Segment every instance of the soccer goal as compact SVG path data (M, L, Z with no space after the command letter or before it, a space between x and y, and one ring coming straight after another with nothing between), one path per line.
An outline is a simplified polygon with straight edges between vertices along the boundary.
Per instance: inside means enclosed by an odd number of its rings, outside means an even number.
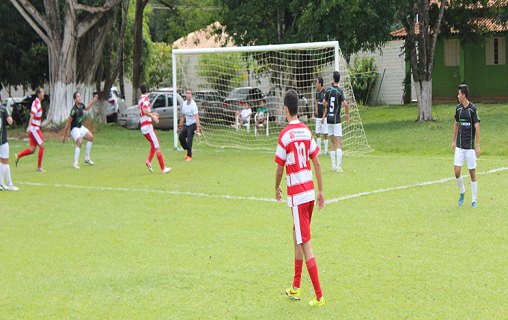
M172 50L173 87L184 96L184 90L188 88L193 89L193 96L198 106L202 128L201 140L211 146L273 151L277 142L278 135L287 123L283 110L283 98L286 91L292 88L298 92L300 120L308 124L313 133L315 126L315 85L318 75L324 78L325 89L331 85L333 71L339 70L341 74L340 84L343 88L350 107L350 124L343 123L343 149L347 154L364 153L370 150L352 89L349 75L337 41L324 42L255 46ZM173 103L174 119L174 147L178 148L177 129L177 100L175 96Z

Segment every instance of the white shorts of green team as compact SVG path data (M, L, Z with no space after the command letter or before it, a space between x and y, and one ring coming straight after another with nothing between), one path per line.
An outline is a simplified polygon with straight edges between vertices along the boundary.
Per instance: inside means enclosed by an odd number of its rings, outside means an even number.
M4 144L0 145L0 158L3 159L9 159L9 145L7 142Z
M79 127L81 128L75 127L71 130L71 135L75 142L76 141L80 138L84 138L84 136L90 131L84 126Z
M476 168L476 153L474 149L464 149L456 147L455 149L454 160L454 165L457 166L462 167L464 163L464 159L467 163L468 169L471 170Z
M327 120L325 117L324 122L323 124L322 122L322 118L316 118L316 126L315 133L318 134L328 134L328 129Z
M328 124L328 135L331 136L342 137L343 135L342 131L342 127L341 123L337 124Z

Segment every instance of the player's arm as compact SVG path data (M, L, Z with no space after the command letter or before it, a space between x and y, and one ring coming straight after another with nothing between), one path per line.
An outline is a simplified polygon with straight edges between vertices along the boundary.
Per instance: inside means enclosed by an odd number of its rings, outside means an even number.
M199 113L197 112L195 113L196 121L196 125L197 123L196 130L198 132L200 132L201 128L200 121Z
M345 98L344 100L345 116L346 121L348 124L350 120L349 109L348 101Z
M275 198L277 201L281 201L282 197L282 189L280 186L280 184L282 180L283 175L284 167L279 164L278 163L276 171L275 184Z
M480 146L480 122L478 122L474 124L476 131L476 135L475 133L476 138L475 147L476 155L479 159L481 151Z
M69 115L66 122L63 133L61 141L63 143L65 143L68 133L69 128L72 121L72 117Z
M28 126L26 131L28 134L30 126L32 122L34 119L34 112L32 111L30 115L29 121L28 122Z
M322 173L319 160L317 156L315 156L315 157L311 159L313 163L314 170L318 186L318 194L317 201L318 209L321 210L324 206L324 197L323 186Z
M96 102L98 98L98 95L96 94L91 102L87 105L86 104L85 111L87 111L91 108L93 107L93 106Z
M317 117L318 114L318 102L316 98L314 105L315 105L315 113Z
M328 114L329 104L328 106L328 102L325 97L323 100L323 116L321 120L323 124Z
M149 116L155 123L159 123L159 119L158 114L154 112L150 112L148 107L143 107L143 111L145 115Z
M183 127L184 120L184 116L183 111L182 113L179 120L178 127L180 129L184 128Z
M454 123L453 134L451 147L452 151L453 154L455 151L456 144L456 140L458 132L458 123L455 119Z
M7 109L7 114L6 121L9 126L12 126L13 122L13 120L8 110Z

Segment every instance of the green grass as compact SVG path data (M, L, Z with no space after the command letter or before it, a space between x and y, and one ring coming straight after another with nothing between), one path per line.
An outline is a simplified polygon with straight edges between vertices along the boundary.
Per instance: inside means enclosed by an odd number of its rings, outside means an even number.
M43 174L35 174L36 156L23 158L18 168L12 167L13 179L21 189L18 193L0 192L0 319L140 319L195 318L380 319L502 319L507 315L508 277L507 171L479 176L479 207L474 211L470 206L470 185L466 178L466 206L456 208L457 188L454 181L368 195L328 204L323 211L315 213L312 226L314 247L327 306L316 311L307 306L314 293L305 269L302 278L304 301L291 303L282 292L292 282L293 260L290 213L285 203L219 198L223 195L272 199L275 166L272 153L210 148L197 142L193 163L184 162L183 153L171 150L173 138L170 132L158 132L166 160L174 169L169 175L149 174L144 165L149 145L139 132L101 125L96 133L92 154L96 166L72 169L73 148L70 143L47 142ZM453 109L452 105L435 107L434 114L438 121L427 124L414 123L416 113L413 107L375 107L362 109L362 118L373 153L344 159L344 174L331 174L329 159L321 158L324 174L325 197L329 199L365 192L451 177L453 157L450 151ZM482 123L482 156L477 163L479 172L507 166L508 125L504 120L508 105L478 105ZM9 141L12 155L27 146L25 141ZM202 193L216 197L202 197L178 192Z

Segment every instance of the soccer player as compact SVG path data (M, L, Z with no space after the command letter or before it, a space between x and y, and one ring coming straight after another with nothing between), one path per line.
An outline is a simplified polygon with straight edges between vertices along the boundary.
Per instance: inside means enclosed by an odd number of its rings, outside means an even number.
M84 158L84 164L93 165L94 163L90 158L90 153L93 141L93 135L83 124L84 111L88 111L96 102L99 97L95 94L93 100L86 106L82 101L80 93L77 91L73 94L74 104L67 119L62 138L62 143L66 143L65 142L70 126L71 130L71 135L75 141L74 168L80 169L79 162L78 162L83 139L87 140L85 157Z
M30 147L22 151L15 156L16 161L15 162L17 166L20 159L23 157L34 153L37 145L39 147L37 168L37 172L46 172L42 167L42 162L44 151L44 139L42 133L40 129L42 117L43 112L41 103L44 98L44 89L38 88L35 93L36 93L36 98L33 102L31 108L31 112L29 121L29 125L26 131L29 137Z
M142 84L140 87L141 95L138 104L139 111L140 113L141 131L145 137L149 142L151 147L149 153L148 158L145 163L148 169L152 174L153 170L151 164L154 154L156 154L160 167L162 174L168 173L171 169L171 167L165 167L165 165L160 145L155 131L153 127L152 121L159 122L159 115L155 112L151 112L150 102L148 97L146 85Z
M313 138L310 129L298 120L298 95L296 91L289 89L284 98L284 111L289 124L281 131L278 142L275 159L277 165L275 187L275 199L280 202L282 195L282 190L280 186L284 169L286 166L288 205L290 206L293 217L293 235L295 254L295 270L293 283L291 287L285 291L288 297L293 300L301 300L300 284L303 261L305 257L306 265L315 291L316 297L308 303L312 306L323 306L325 302L320 283L317 266L312 249L310 227L315 198L313 178L309 158L313 164L318 186L317 206L321 210L324 206L324 197L321 171L318 156L319 148Z
M458 205L460 206L464 203L465 188L463 178L461 175L461 168L465 160L467 163L471 180L472 198L472 207L477 208L477 179L475 170L476 168L476 158L480 156L480 122L475 105L468 100L469 90L467 85L463 84L458 86L458 96L459 104L456 109L452 142L451 148L454 155L454 170L457 183L459 190L459 196Z
M197 106L195 102L192 98L192 90L187 88L186 93L186 101L183 102L182 107L182 114L179 123L178 128L182 130L179 135L179 140L181 145L183 149L188 151L185 157L185 161L192 161L192 146L194 134L201 131L200 124L200 120Z
M315 84L316 92L315 101L316 123L316 127L315 131L316 135L317 143L321 150L321 134L323 134L325 151L325 155L328 155L328 130L327 119L323 117L323 100L325 95L324 82L322 77L318 77L318 78Z
M341 166L342 162L342 127L340 114L342 104L344 105L346 122L349 122L349 112L348 103L344 95L343 89L339 87L340 75L339 71L334 71L333 76L333 84L326 92L323 101L324 109L322 121L326 118L328 126L328 133L331 139L331 148L330 152L332 163L332 171L341 172L342 170Z
M0 105L0 190L13 191L18 191L19 189L13 183L11 177L9 162L9 147L7 137L7 124L12 126L13 120L8 109L5 107ZM7 180L7 184L4 184L4 179ZM1 103L1 96L0 101Z

